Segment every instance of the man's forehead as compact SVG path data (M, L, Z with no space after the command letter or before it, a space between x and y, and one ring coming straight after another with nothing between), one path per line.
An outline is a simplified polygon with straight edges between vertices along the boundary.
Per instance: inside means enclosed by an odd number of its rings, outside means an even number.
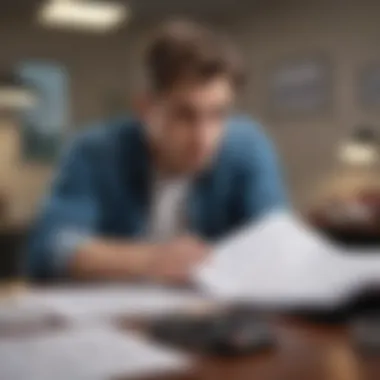
M206 82L184 82L173 87L171 91L166 94L165 98L168 100L181 103L182 102L202 103L205 102L211 103L228 102L233 100L235 93L234 88L228 79L223 77L214 79Z

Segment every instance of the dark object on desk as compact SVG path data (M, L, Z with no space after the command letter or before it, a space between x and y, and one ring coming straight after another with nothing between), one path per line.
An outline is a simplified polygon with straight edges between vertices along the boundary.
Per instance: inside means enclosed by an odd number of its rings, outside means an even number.
M163 342L188 349L205 353L230 356L260 352L274 347L275 341L271 326L262 318L249 311L239 310L234 310L226 312L221 312L215 315L198 316L190 315L179 315L165 318L154 321L150 327L150 331L154 337Z
M336 197L331 199L318 209L311 212L308 218L310 223L317 229L330 239L348 248L358 247L362 249L368 247L380 247L380 189L372 190L363 189L359 192L355 193L349 198L341 197L343 198Z
M319 229L323 234L331 240L340 244L345 248L349 248L348 253L353 252L349 249L360 248L360 249L367 248L378 248L380 253L380 231L369 230L363 229L353 229L335 228L331 227L329 228Z
M350 335L352 340L355 347L361 354L367 355L380 355L380 309L376 312L368 313L354 319L350 325Z
M342 324L370 314L378 313L380 316L380 289L376 287L373 287L364 289L341 305L337 305L334 307L326 309L302 310L297 310L290 313L290 315L306 319L316 323L329 324Z
M18 278L22 275L22 266L23 262L22 257L22 249L25 242L26 233L26 229L19 227L7 227L3 226L5 227L0 228L0 282L11 280Z

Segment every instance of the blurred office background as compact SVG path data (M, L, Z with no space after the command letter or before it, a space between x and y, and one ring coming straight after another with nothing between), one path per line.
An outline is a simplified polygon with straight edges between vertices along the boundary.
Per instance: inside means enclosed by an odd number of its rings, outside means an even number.
M20 228L29 225L44 192L51 179L55 161L62 144L79 130L98 120L129 112L133 107L133 93L139 79L141 52L148 35L157 22L174 17L183 17L201 21L230 35L241 48L247 60L248 85L241 97L238 107L263 123L274 140L282 159L292 199L297 208L305 212L310 210L322 184L330 177L333 183L337 177L336 166L343 143L356 136L367 145L376 144L376 133L380 123L380 2L367 0L326 1L308 0L253 0L245 2L232 0L118 0L107 3L118 4L114 15L115 29L103 24L79 28L74 22L68 26L51 24L40 15L55 1L39 0L2 0L0 6L0 102L9 106L1 114L0 137L0 223L5 229ZM376 171L366 172L367 178L376 181ZM24 91L22 96L9 91L10 87ZM65 15L75 19L75 8ZM95 11L92 21L98 17Z

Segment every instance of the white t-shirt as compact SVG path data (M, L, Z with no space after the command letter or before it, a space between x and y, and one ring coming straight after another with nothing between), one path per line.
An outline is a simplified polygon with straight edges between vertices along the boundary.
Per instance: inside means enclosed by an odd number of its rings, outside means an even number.
M187 216L186 211L187 200L191 184L191 179L182 177L178 178L161 178L157 176L153 181L150 216L149 221L148 236L148 240L153 241L165 241L186 234L187 230L186 221Z

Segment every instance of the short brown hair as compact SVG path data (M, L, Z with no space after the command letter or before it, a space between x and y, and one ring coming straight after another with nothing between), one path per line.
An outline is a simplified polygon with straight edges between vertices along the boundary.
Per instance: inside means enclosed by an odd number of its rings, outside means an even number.
M177 81L185 78L203 81L208 80L220 75L225 75L230 78L234 85L238 85L242 84L244 75L243 74L242 59L232 44L225 37L213 32L209 29L198 24L186 21L174 21L163 24L156 32L147 50L145 63L148 76L149 84L156 90L166 90L172 87Z

